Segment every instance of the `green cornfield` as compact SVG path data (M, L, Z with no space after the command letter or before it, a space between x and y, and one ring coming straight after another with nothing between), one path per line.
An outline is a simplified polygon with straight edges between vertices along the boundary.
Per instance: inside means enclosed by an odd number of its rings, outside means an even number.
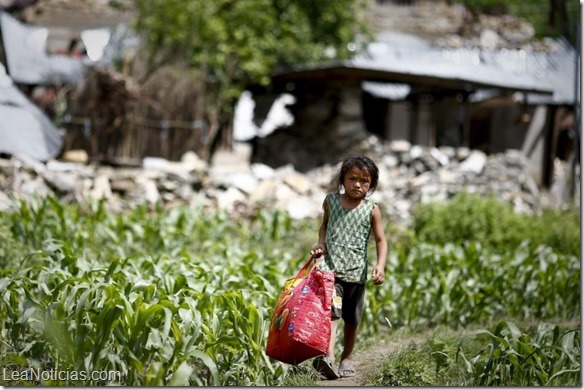
M250 217L233 218L228 213L179 206L169 209L141 206L119 213L108 212L104 201L81 205L66 205L50 197L29 203L21 202L17 210L0 213L0 365L4 376L0 385L45 385L68 386L120 385L129 386L188 385L241 386L282 384L291 367L268 358L264 352L271 312L285 280L299 272L317 238L319 219L298 221L279 211L259 210ZM560 253L548 246L525 243L501 254L482 247L480 242L446 243L425 242L415 238L389 252L385 283L380 287L368 285L361 338L371 340L399 326L417 328L441 325L457 328L505 318L528 318L536 320L572 320L580 318L580 262L576 256ZM494 384L490 371L472 366L472 362L483 361L490 341L486 340L482 348L475 348L473 355L458 359L462 367L469 364L468 377L487 378L476 383ZM570 349L569 358L558 356L551 364L557 372L579 372L579 355ZM40 377L31 374L39 371L69 374ZM571 333L579 345L579 330ZM526 342L519 334L512 342ZM369 250L372 263L375 250Z

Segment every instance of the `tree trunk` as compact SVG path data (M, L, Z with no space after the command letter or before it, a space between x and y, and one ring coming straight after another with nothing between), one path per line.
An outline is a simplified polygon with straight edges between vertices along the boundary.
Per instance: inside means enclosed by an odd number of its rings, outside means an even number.
M569 26L569 18L568 16L566 0L550 0L550 8L548 16L548 25L552 27L559 24L562 35L567 38L570 38L572 34L571 34Z

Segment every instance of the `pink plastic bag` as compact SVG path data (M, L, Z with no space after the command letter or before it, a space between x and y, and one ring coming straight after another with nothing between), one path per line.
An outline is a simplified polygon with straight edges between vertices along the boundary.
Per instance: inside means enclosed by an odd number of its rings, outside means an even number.
M312 256L295 277L287 280L277 303L269 331L266 352L268 356L285 363L296 365L308 359L327 353L330 339L331 325L331 307L334 284L334 273L329 271L320 271L312 262Z

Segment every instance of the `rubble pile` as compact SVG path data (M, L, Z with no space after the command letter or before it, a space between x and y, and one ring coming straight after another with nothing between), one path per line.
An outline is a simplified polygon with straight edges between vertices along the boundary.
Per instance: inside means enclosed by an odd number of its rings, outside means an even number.
M474 13L462 4L451 4L447 1L419 0L407 6L394 4L389 0L378 2L374 1L370 2L367 12L368 17L375 29L380 33L393 31L402 32L418 35L427 39L438 47L447 48L468 48L509 49L519 49L541 51L549 51L550 47L548 43L534 39L535 31L532 25L522 18L506 14L493 14L493 15Z
M119 14L125 12L133 12L135 8L134 3L130 0L117 0L114 2L110 0L86 0L82 2L75 0L38 0L30 7L34 12L35 14L67 12L73 12L92 13L97 14L101 17L106 17Z
M54 160L43 163L21 156L14 156L9 159L0 159L0 211L14 207L18 198L28 199L51 195L65 202L82 202L92 199L105 198L108 209L114 212L145 202L151 204L162 203L166 208L181 204L196 207L223 209L238 215L246 215L261 207L268 207L287 211L295 219L319 217L325 193L336 190L335 177L338 166L324 165L304 173L297 172L291 164L274 169L266 165L241 161L225 166L207 163L191 152L186 152L178 162L152 157L144 158L141 167L113 167ZM417 204L448 199L461 191L485 194L491 193L512 204L517 212L532 212L541 208L540 193L532 178L524 173L526 161L520 151L509 150L503 154L490 155L464 148L441 147L433 148L411 145L405 141L384 142L373 135L360 144L357 149L368 154L377 162L380 170L379 186L370 198L380 204L382 210L391 221L407 223Z

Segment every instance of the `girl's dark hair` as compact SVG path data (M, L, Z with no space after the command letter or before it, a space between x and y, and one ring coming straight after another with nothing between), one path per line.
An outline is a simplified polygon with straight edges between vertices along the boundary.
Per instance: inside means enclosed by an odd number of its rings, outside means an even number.
M379 173L378 167L376 165L370 158L364 155L360 154L351 154L346 157L343 162L339 170L337 182L339 191L342 188L346 173L350 170L355 167L365 172L370 176L371 180L369 194L373 193L378 185Z

